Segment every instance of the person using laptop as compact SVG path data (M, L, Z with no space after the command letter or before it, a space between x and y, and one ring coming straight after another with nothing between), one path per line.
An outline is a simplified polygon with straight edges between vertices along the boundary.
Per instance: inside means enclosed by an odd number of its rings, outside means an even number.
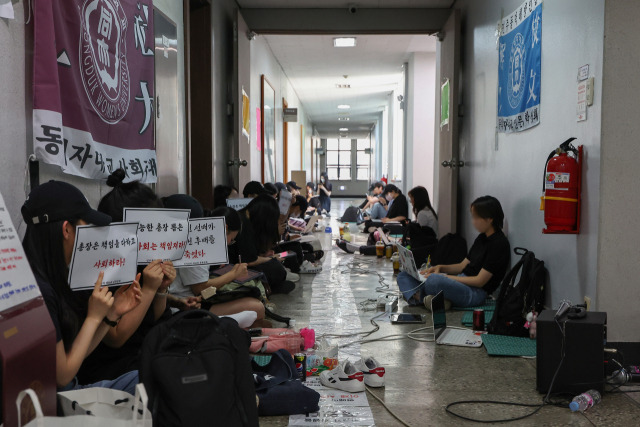
M470 207L473 227L480 233L474 242L466 258L459 264L434 266L421 273L426 278L422 283L407 273L402 272L398 275L397 282L404 297L410 305L417 305L423 303L427 309L431 311L431 301L434 295L443 292L447 308L453 304L459 307L470 307L480 305L485 301L486 297L496 290L505 274L510 262L510 244L502 230L504 219L504 215L500 202L493 196L484 196L475 200Z

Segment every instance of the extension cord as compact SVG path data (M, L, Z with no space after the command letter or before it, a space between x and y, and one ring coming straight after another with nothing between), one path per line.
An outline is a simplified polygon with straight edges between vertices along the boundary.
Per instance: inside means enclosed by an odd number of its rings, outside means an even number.
M387 313L391 313L398 310L398 298L397 296L393 296L389 298L385 305L385 312Z
M379 295L377 299L377 308L380 310L384 310L387 303L393 300L393 298L397 298L394 295L386 294L382 295Z

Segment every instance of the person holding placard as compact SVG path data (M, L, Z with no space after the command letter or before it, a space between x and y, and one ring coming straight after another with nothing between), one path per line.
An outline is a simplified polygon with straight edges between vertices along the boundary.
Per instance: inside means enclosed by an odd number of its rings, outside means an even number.
M78 376L83 382L93 382L118 375L120 373L138 368L140 347L148 331L161 321L171 318L171 311L167 303L168 289L176 276L176 270L170 261L154 260L143 268L139 265L138 272L142 274L140 282L142 289L141 302L135 309L123 316L119 323L87 359ZM137 181L124 183L125 173L122 169L118 169L108 177L107 184L113 189L103 197L98 206L99 211L112 217L114 222L122 222L124 208L163 208L162 203L151 188Z
M211 286L218 289L240 277L244 276L247 272L247 264L241 263L235 265L233 270L221 276L209 278L209 265L201 265L178 268L176 278L171 285L169 290L173 301L177 302L176 307L184 310L192 308L194 300L204 308L219 316L230 316L237 320L241 327L259 326L253 322L259 322L265 318L264 304L259 299L248 297L217 304L211 304L201 300L200 293ZM203 209L200 203L193 197L183 194L176 194L162 199L165 208L178 209L191 209L190 219L203 218ZM238 212L230 208L222 207L213 211L211 216L224 216L226 221L226 233L227 245L234 241L240 229L241 222Z
M93 210L80 190L70 184L58 181L50 181L33 189L20 211L27 226L23 243L24 250L52 319L56 332L56 379L59 390L69 390L94 386L123 390L135 395L135 386L138 382L138 370L125 373L116 378L89 385L80 386L77 375L86 358L118 323L123 317L140 305L142 293L139 282L140 275L129 285L121 287L114 292L102 286L103 272L99 273L93 289L87 301L83 301L68 285L68 266L71 261L75 240L75 229L77 225L92 224L102 226L111 223L111 217Z

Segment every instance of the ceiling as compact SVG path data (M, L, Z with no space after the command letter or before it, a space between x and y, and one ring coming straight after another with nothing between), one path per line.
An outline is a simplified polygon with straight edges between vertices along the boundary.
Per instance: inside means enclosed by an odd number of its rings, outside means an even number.
M402 65L409 60L411 52L435 52L437 37L425 35L358 35L356 47L350 48L335 48L332 41L335 36L313 35L262 35L267 41L290 81L311 120L322 136L332 136L337 134L339 127L349 127L349 136L355 138L366 136L386 103L391 92L399 86L403 72ZM349 112L350 121L338 121L339 113ZM347 110L340 110L336 107L340 104L347 104L352 107ZM336 84L348 84L352 87L348 89L336 88ZM439 3L435 1L415 1L410 3ZM369 3L384 3L373 0Z
M362 8L447 8L451 7L455 0L236 0L240 7L245 8L346 8L355 5Z

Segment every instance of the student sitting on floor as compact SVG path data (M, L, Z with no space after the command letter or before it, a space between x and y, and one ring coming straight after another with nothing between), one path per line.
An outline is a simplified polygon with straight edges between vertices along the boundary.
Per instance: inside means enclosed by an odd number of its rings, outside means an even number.
M315 274L320 272L323 268L315 262L320 260L324 254L322 251L315 251L313 245L307 242L301 242L297 240L301 237L300 232L304 230L307 224L305 220L301 218L307 208L307 202L304 196L298 195L293 198L289 213L286 229L281 241L274 249L276 253L287 251L293 252L297 255L285 259L283 263L287 269L294 273Z
M279 257L269 255L279 240L280 234L279 229L280 213L277 201L273 197L262 194L254 198L243 210L239 211L242 223L241 230L236 239L236 244L229 246L229 258L232 263L247 263L249 268L264 273L271 293L289 293L295 288L295 284L287 279L287 272Z
M238 190L234 187L226 185L218 185L214 187L213 196L213 209L227 206L227 199L239 198L239 194Z
M146 266L138 266L138 272L142 273L141 280L142 294L140 304L120 320L118 327L111 332L110 340L104 340L86 360L77 376L84 382L94 382L102 379L111 378L134 369L138 369L140 347L149 330L158 323L170 318L172 314L167 302L168 289L176 275L176 270L170 261L155 260ZM162 202L150 187L137 181L124 183L125 171L119 168L108 177L107 184L113 189L100 200L97 210L110 216L114 222L122 222L124 207L139 208L163 208Z
M406 197L398 187L393 184L388 184L381 196L388 204L387 208L381 208L385 210L385 215L379 220L383 223L394 222L404 222L409 218L408 202ZM365 231L370 232L375 231L375 226L372 225L372 220L376 219L373 211L379 210L375 208L382 205L376 204L372 210L371 219L365 221Z
M254 198L261 194L264 194L265 192L263 184L257 181L249 181L243 189L243 194L244 198Z
M497 289L508 268L510 260L510 244L502 230L504 218L504 214L499 201L491 196L484 196L475 200L470 207L473 225L476 230L480 233L474 242L467 256L461 263L453 265L440 265L432 267L423 273L426 279L422 284L405 272L399 274L397 280L398 286L404 297L411 305L423 304L430 311L432 297L443 290L447 309L452 304L459 307L470 307L480 305Z
M370 189L370 193L362 203L360 207L363 211L370 212L373 207L377 204L387 202L381 195L385 188L385 184L379 180L378 182L374 183ZM386 210L384 207L380 206L384 211L384 215L379 210L374 219L379 219L386 215Z
M80 386L76 376L86 358L102 340L110 340L109 333L123 316L140 305L141 293L138 276L132 285L122 287L113 293L106 287L101 287L103 272L97 273L97 280L88 300L84 300L68 286L68 266L71 262L77 225L93 224L103 227L111 222L111 217L91 209L84 195L75 187L65 182L50 181L33 189L22 208L22 214L27 227L23 243L24 249L56 331L56 379L59 390L69 390L90 387L101 387L123 390L135 395L135 386L138 382L138 371L134 370L91 385Z
M316 184L312 182L308 182L306 185L308 207L306 213L308 215L320 214L322 210L322 205L319 196L313 194L316 190Z
M224 275L209 279L209 266L201 266L181 267L177 268L177 276L168 290L172 296L187 300L198 297L201 307L219 316L242 314L238 316L229 316L236 319L241 327L250 327L255 322L259 322L265 318L264 304L256 298L246 297L224 303L212 304L202 301L199 297L202 291L212 286L218 289L247 273L247 264L236 264L233 270ZM199 202L193 197L183 194L176 194L162 199L164 206L170 209L187 209L191 211L190 219L203 218L203 209ZM240 229L240 217L236 210L225 207L213 210L212 216L224 216L227 230L226 234L227 244L234 241ZM189 304L184 305L188 308Z
M275 198L278 198L279 192L278 188L272 183L265 183L264 186L265 193Z

